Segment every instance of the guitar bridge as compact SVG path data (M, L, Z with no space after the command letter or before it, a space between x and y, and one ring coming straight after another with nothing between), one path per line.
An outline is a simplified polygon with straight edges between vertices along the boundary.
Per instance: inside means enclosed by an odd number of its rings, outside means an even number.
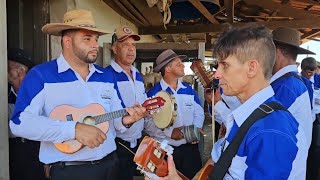
M66 114L66 120L69 121L73 121L73 117L72 114L68 114L67 116Z

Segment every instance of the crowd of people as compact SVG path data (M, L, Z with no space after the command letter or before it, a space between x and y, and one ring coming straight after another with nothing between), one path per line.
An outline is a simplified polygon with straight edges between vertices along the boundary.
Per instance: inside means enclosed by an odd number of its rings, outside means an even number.
M144 133L161 142L165 141L174 148L173 154L168 156L168 175L159 179L181 179L177 169L189 179L199 176L202 166L198 142L188 142L182 129L192 125L199 134L203 134L204 112L197 94L190 84L179 81L184 75L184 55L179 55L170 49L164 51L157 57L153 71L161 74L162 80L146 92L142 76L138 69L133 65L136 59L136 42L140 40L140 36L136 34L127 26L120 26L113 33L97 28L93 17L90 11L78 9L65 12L63 23L51 23L42 27L42 31L47 34L61 37L61 45L62 51L59 57L48 62L34 66L30 57L22 49L8 49L8 80L10 156L10 176L11 180L32 179L51 179L55 180L72 179L117 179L126 180L133 179L137 172L132 152L136 152ZM205 96L210 108L214 108L217 121L221 125L219 138L212 148L211 159L207 162L216 166L210 174L208 179L275 179L319 179L320 125L320 76L317 72L317 61L313 58L306 58L301 62L301 75L296 66L297 54L315 54L300 47L300 36L299 31L285 27L280 27L272 31L265 27L250 25L244 27L233 28L223 33L216 42L213 51L218 64L214 77L219 80L219 87L214 96L215 101L211 101L213 94L209 90ZM141 106L148 97L152 97L163 90L175 98L177 118L172 125L165 128L158 128L146 108ZM123 109L127 110L127 115L93 126L75 119L84 115L67 114L66 119L56 119L52 112L66 105L78 111L90 111L92 103L106 112L113 112ZM101 35L112 34L112 52L115 58L105 69L95 64L99 49L98 39ZM65 153L56 148L56 144L76 140L82 144L81 149L74 153Z

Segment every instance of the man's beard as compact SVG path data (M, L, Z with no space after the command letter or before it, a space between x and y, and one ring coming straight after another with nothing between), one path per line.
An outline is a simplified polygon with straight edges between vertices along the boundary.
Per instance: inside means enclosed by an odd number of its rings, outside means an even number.
M81 60L86 63L92 63L96 62L97 57L93 57L91 58L89 57L89 53L87 53L79 48L77 48L74 44L73 46L73 51L76 56Z

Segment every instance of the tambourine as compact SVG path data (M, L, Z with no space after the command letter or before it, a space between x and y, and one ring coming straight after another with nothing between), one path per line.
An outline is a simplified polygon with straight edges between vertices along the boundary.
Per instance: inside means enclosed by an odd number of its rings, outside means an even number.
M187 143L191 143L194 142L199 141L200 137L200 133L198 132L198 128L196 126L192 125L188 126L184 126L181 130L184 136L184 139L186 139Z
M168 92L164 91L160 91L154 96L158 97L157 96L161 97L166 101L164 105L157 113L152 116L155 124L158 128L163 129L167 128L173 125L176 119L177 115L177 106L176 102L175 97L169 94Z

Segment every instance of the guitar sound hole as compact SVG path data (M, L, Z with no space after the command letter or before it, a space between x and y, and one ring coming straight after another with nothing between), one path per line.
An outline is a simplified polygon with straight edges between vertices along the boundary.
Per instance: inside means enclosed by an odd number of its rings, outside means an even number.
M83 123L89 125L95 125L96 123L95 124L95 119L93 117L89 116L88 116L84 118Z

